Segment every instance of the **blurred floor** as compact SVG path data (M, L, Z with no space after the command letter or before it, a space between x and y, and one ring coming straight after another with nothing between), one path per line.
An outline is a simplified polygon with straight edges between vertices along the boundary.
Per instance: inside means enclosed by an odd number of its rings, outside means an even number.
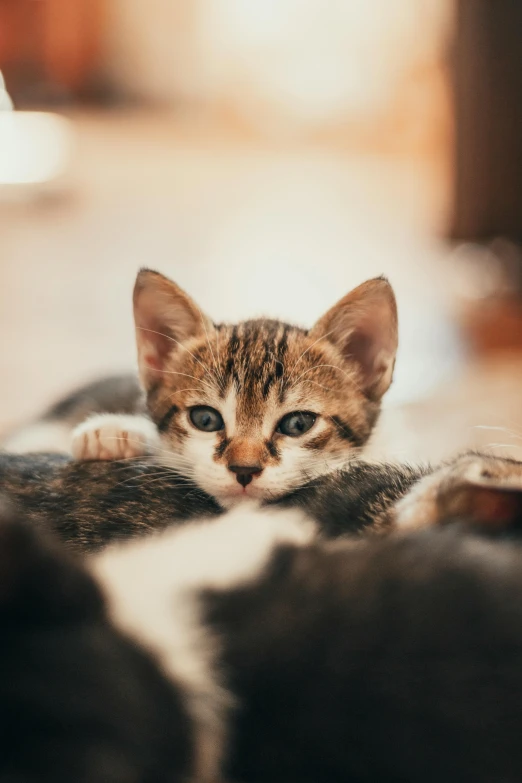
M470 359L459 367L452 378L420 400L384 410L379 426L368 451L374 457L396 459L400 461L436 461L447 458L465 449L479 449L493 454L522 460L522 357L519 353L507 354L478 359Z
M260 144L232 129L207 131L202 123L182 122L171 115L140 113L81 114L72 118L76 141L72 164L61 182L26 199L0 199L0 328L4 336L0 357L2 377L0 428L6 428L32 414L71 386L105 372L124 370L135 364L130 294L137 269L143 265L159 269L184 286L216 321L264 313L308 324L351 288L368 277L386 273L397 291L401 324L401 345L395 382L373 453L405 459L436 458L464 446L505 443L522 457L520 436L476 428L478 424L522 433L522 418L518 392L522 378L522 359L469 360L454 320L453 254L438 238L447 213L444 167L436 160L411 160L389 155L355 154L343 146Z

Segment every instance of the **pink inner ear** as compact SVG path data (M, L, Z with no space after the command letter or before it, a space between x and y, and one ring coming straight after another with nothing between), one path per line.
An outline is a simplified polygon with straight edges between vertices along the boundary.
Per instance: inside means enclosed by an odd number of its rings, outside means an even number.
M160 360L157 354L154 354L150 352L146 352L144 355L144 363L150 368L154 370L160 370L163 364Z
M345 346L345 352L347 356L355 358L363 370L364 380L370 380L371 376L375 369L375 360L380 348L376 343L371 329L366 329L360 328L350 335Z
M158 314L162 312L162 298L153 291L143 290L135 298L135 313L136 333L140 365L147 368L153 374L161 371L170 352L176 343L169 336L169 329L165 319L160 318Z
M397 347L397 314L395 298L391 286L384 278L376 278L365 282L345 296L319 320L310 332L310 336L321 339L325 337L340 351L345 359L358 364L361 372L361 391L372 400L378 401L386 391L391 383Z
M155 322L145 327L137 327L137 332L138 350L141 355L140 362L142 366L146 367L154 374L161 372L169 355L176 344L166 333L166 326Z
M396 331L389 318L389 308L380 306L376 304L373 309L357 322L352 332L347 336L344 348L345 355L356 360L362 371L364 386L370 395L374 393L379 396L385 391L391 378L396 347ZM390 377L388 381L384 379L388 373Z

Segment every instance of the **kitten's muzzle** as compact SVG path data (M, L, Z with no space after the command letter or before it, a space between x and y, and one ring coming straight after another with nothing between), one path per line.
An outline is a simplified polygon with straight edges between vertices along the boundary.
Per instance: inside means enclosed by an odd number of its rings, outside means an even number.
M227 468L236 475L236 481L244 487L251 483L254 477L260 475L263 469L261 465L250 465L246 466L236 465L231 465Z

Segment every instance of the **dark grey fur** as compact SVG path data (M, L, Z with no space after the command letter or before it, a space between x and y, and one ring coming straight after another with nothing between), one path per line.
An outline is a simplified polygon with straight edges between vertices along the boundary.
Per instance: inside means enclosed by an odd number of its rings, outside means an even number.
M63 455L32 454L28 455L15 455L0 453L0 491L23 511L25 517L37 526L54 532L63 541L77 551L92 552L115 540L123 540L152 532L197 516L219 514L222 510L216 501L186 479L174 473L168 474L148 460L125 462L76 462Z
M264 575L256 583L228 592L207 595L207 620L224 645L221 669L237 701L225 779L250 783L400 783L514 783L522 778L522 553L519 545L482 540L452 528L398 536L371 538L355 547L340 543L316 543L304 548L278 547Z
M353 534L379 532L387 525L386 514L397 501L407 493L418 480L433 470L427 466L416 466L379 463L368 463L361 460L355 460L347 467L312 481L290 493L278 501L277 505L287 508L294 507L300 508L306 513L319 522L324 536L334 538L348 533Z
M437 528L407 536L370 537L357 545L319 541L304 547L278 546L260 578L238 589L201 594L204 621L213 632L220 658L220 682L235 696L223 766L217 778L240 783L516 783L522 779L522 550L519 545L488 541L458 530ZM181 690L161 672L150 656L115 630L107 619L100 590L78 564L36 536L32 526L3 516L0 525L0 622L2 629L0 699L0 782L5 783L184 783L192 772L194 729L185 710Z
M144 397L137 376L130 374L105 377L82 386L75 390L48 409L42 416L43 421L59 421L73 427L83 422L88 416L99 413L114 413L131 414L145 411Z
M185 783L191 773L193 733L181 696L174 684L165 679L152 657L116 630L108 619L101 590L75 560L2 505L0 509L0 674L0 783Z
M13 455L0 453L0 491L17 503L27 517L35 524L54 531L64 541L78 551L95 551L111 541L136 537L198 516L220 514L222 510L215 500L187 479L154 464L149 459L117 462L75 462L62 455ZM428 470L406 466L374 465L355 460L350 467L310 482L278 502L285 507L300 507L321 524L325 536L331 537L373 529L379 514L387 509L405 493Z

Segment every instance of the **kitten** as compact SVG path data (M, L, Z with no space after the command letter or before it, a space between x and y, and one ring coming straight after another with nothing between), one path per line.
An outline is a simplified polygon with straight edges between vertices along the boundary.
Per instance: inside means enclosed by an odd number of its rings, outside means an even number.
M332 542L318 539L315 523L296 510L253 510L244 504L231 513L106 550L88 562L85 570L36 536L33 528L11 519L0 526L1 697L0 779L90 783L158 783L191 780L291 783L387 783L400 780L412 783L516 781L522 779L522 551L519 545L489 541L453 528L434 527L398 535Z
M0 454L0 490L19 506L34 525L54 532L70 547L82 553L97 551L113 541L136 538L204 516L220 516L224 510L214 499L189 480L171 470L165 471L147 460L133 460L129 462L75 462L64 456ZM388 532L396 526L404 529L420 524L432 524L439 518L456 514L483 529L489 528L493 519L512 519L520 509L522 518L522 464L516 461L475 454L460 457L438 468L368 463L357 458L350 461L344 468L311 480L269 504L290 509L299 509L313 518L325 538Z
M393 290L384 278L367 281L343 298L309 331L267 318L232 325L215 325L179 287L158 273L143 269L138 276L133 294L140 379L144 389L149 417L103 415L89 419L75 430L72 453L80 460L131 458L151 451L162 464L193 480L203 490L227 505L241 498L265 499L279 497L310 479L338 467L366 443L377 418L382 397L391 383L397 346L397 313Z

